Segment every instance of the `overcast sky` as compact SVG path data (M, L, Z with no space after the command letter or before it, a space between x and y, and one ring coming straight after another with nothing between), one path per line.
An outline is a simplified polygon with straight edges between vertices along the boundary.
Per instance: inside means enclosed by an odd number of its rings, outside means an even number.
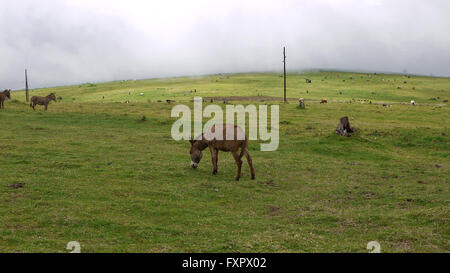
M287 47L287 68L292 71L311 68L389 71L450 76L450 0L300 0L296 1L196 0L165 1L61 0L0 0L0 89L24 87L24 69L28 68L31 88L87 82L96 82L113 80L252 71L282 71L282 45Z

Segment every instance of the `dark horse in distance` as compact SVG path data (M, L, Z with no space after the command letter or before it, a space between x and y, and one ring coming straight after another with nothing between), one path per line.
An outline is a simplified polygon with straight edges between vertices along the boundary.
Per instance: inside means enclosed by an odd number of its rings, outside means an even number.
M11 99L10 94L10 90L5 89L3 92L0 92L0 109L3 108L4 108L4 101L9 100L7 99Z
M34 96L31 98L30 107L32 107L34 111L35 110L35 106L38 105L43 105L45 106L45 110L47 110L48 105L51 100L55 101L56 103L56 98L55 93L52 93L45 97L35 96Z
M242 162L241 158L245 155L251 171L251 179L255 179L255 172L252 163L252 159L248 150L248 139L243 130L238 126L227 124L220 125L213 125L209 130L193 140L190 140L191 146L190 150L191 162L191 167L196 169L202 157L202 151L208 146L211 152L213 169L212 174L215 175L218 171L217 162L218 164L218 150L231 152L234 158L238 168L237 172L236 181L240 180ZM242 150L238 155L239 148ZM232 136L229 134L235 132Z

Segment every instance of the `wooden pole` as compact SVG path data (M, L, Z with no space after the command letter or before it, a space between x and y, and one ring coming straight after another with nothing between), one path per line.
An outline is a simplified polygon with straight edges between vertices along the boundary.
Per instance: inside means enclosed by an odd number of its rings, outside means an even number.
M284 71L284 102L287 102L286 93L286 60L285 47L283 47L283 55Z
M27 69L25 69L25 78L26 90L25 88L26 92L26 102L30 101L29 100L29 90L28 86L27 73Z

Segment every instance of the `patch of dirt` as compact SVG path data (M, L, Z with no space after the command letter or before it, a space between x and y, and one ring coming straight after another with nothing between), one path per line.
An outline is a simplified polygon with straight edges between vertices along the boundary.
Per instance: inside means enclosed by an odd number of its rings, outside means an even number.
M394 248L400 251L409 251L411 247L409 243L404 241L402 242L398 242L394 243Z
M374 192L369 191L365 191L360 193L362 194L364 198L370 199L375 197L376 195L376 193Z
M19 224L17 225L10 225L8 224L4 226L8 229L17 230L15 229L20 229L24 228L24 226Z
M20 182L18 183L16 183L8 185L8 187L15 188L13 189L23 188L25 184L26 183Z
M273 206L269 206L269 214L273 216L277 214L281 209L281 207Z
M272 180L270 180L266 182L260 182L258 183L266 185L270 186L277 187L279 186Z

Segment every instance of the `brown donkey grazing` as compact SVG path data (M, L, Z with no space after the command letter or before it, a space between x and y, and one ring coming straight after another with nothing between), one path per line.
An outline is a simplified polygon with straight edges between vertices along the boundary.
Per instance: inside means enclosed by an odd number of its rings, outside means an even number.
M45 110L47 110L48 105L51 100L55 101L56 103L56 98L55 93L52 93L45 97L34 96L31 98L30 107L32 107L34 111L35 110L35 106L38 105L43 105L45 106Z
M10 90L11 92L10 88L9 90L6 89L2 92L0 92L0 109L3 108L4 108L4 101L9 100L7 99L11 99L10 94Z
M234 158L238 168L237 172L236 181L240 180L242 162L241 158L245 155L251 171L251 179L255 179L255 172L252 163L252 159L248 150L248 139L244 132L239 126L235 126L228 124L222 125L213 125L209 131L204 133L200 136L193 140L190 140L191 146L190 150L191 162L191 167L196 169L202 157L202 151L208 147L209 147L211 153L213 168L212 174L215 175L218 171L217 162L218 164L218 150L231 152ZM228 135L234 131L234 136ZM239 147L241 150L240 154L238 154ZM220 130L224 134L220 135Z

